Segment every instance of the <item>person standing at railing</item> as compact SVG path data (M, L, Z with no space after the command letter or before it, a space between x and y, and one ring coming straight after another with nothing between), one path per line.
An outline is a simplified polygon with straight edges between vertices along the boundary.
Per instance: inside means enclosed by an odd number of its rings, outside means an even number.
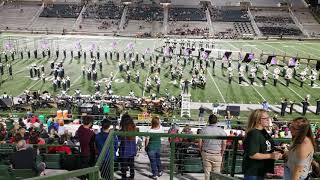
M258 109L253 111L249 117L246 135L244 139L244 150L243 165L242 165L244 176L244 180L263 180L267 172L268 173L273 173L274 169L274 162L282 157L282 153L274 151L275 150L274 143L271 137L265 129L270 126L270 119L266 110Z
M210 178L210 172L215 172L220 173L221 169L222 162L223 156L226 146L226 141L224 140L212 139L204 139L199 141L199 145L201 152L203 162L203 166L205 175L205 180L209 180ZM201 135L220 136L227 136L226 132L215 124L219 121L215 115L211 114L209 117L209 125L201 130Z
M104 119L102 123L102 128L100 133L96 135L95 140L96 147L98 151L99 154L99 156L107 139L109 135L111 123L112 122L108 119ZM111 162L110 154L110 150L107 150L106 153L103 163L100 170L102 179L103 178L106 179L109 177L110 177L110 170L112 165ZM114 162L118 161L117 160L116 157L117 159L116 153L118 149L118 137L116 136L114 136ZM114 163L114 166L116 170L117 168L116 163ZM112 148L112 145L109 147Z
M94 143L95 139L95 135L93 131L90 129L92 126L93 121L92 116L83 116L82 119L82 124L78 129L76 133L76 137L79 139L81 151L80 156L81 154L81 162L82 168L86 168L93 165L95 158L95 147Z
M136 156L137 152L136 138L131 136L121 136L120 138L119 136L120 142L119 151L119 155L121 171L121 175L122 179L127 179L127 172L129 169L130 173L130 179L134 179L135 174L134 167L134 157ZM124 114L121 119L120 124L120 131L128 132L132 132L137 131L136 126L131 116L127 114Z
M159 136L151 136L146 138L145 143L146 151L148 155L150 161L152 174L150 177L151 178L156 180L159 175L159 177L163 175L160 157L161 145L161 137ZM153 117L151 123L151 128L147 131L150 133L162 133L164 132L160 124L160 120L158 116L154 116L156 117Z
M311 129L310 122L306 118L301 117L294 119L291 123L289 127L292 134L292 144L288 152L285 153L285 156L287 156L287 162L285 163L284 174L284 180L302 180L309 179L309 173L311 169L316 172L319 172L319 165L316 169L315 166L311 166L313 159L313 155L316 149L316 145L312 130Z

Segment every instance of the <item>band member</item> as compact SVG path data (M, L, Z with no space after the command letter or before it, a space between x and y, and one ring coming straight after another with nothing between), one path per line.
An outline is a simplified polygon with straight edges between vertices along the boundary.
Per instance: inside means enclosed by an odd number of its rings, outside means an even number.
M56 58L60 57L59 56L59 50L57 48L56 53Z
M280 112L281 116L282 116L286 115L285 114L288 103L288 101L286 98L282 100L281 103L281 114Z
M64 59L66 59L66 49L63 50Z
M251 85L253 85L255 77L256 77L256 68L254 67L253 66L250 70L249 78L250 80Z
M306 98L301 102L302 106L302 115L305 116L306 115L306 111L307 111L309 105L308 98Z
M306 79L306 77L304 77L308 74L307 73L306 71L302 71L300 74L300 87L303 87L304 82Z
M136 73L135 80L136 78L136 83L139 83L140 79L140 72L138 70Z
M243 76L244 78L244 68L242 65L239 70L239 84L242 84L242 81L244 81Z
M274 81L273 85L276 86L277 86L277 82L279 78L280 69L277 67L274 69L273 78L273 83Z
M264 70L263 73L262 80L263 86L265 86L268 79L269 70L268 72L268 70Z
M286 74L284 78L285 78L286 82L286 86L288 87L290 83L292 76L292 69L287 68L289 69L286 70Z
M233 70L232 67L229 67L227 68L228 72L228 83L231 84L232 80L233 73L232 70Z
M315 69L314 68L311 72L311 74L309 78L310 78L311 83L311 87L314 87L314 81L316 81L317 73Z

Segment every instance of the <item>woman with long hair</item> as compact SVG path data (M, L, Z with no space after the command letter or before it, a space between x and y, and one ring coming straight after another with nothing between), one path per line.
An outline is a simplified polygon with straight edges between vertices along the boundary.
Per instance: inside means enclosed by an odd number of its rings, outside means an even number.
M134 158L137 152L136 140L135 136L120 136L119 156L120 156L121 173L122 179L126 179L128 177L126 176L128 169L130 172L130 179L133 179L135 175L134 166ZM128 132L132 132L137 130L132 117L128 114L124 114L121 119L120 124L120 131Z
M269 125L270 119L266 110L258 109L253 111L249 117L247 129L245 138L243 143L244 147L243 168L244 180L263 180L267 172L273 173L274 169L274 160L281 158L282 154L278 152L274 151L274 143L271 137L266 130Z
M316 145L312 130L309 121L303 117L299 117L292 120L289 127L292 135L292 143L290 147L288 152L286 152L287 160L285 164L285 168L284 179L287 180L304 180L309 178L309 173L311 170L311 165L316 147Z
M161 145L161 137L159 136L152 136L146 138L145 143L146 150L150 161L152 174L150 177L150 178L155 179L159 176L159 178L162 174L162 169L160 157ZM148 131L148 132L153 133L163 133L163 131L160 124L160 119L158 116L154 116L156 117L153 117L151 123L151 127Z

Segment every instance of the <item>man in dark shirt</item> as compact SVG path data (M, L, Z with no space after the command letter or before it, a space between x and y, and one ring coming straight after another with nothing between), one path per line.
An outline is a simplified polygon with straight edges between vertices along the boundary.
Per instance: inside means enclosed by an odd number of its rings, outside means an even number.
M316 102L316 115L320 115L320 97L319 97Z
M90 166L94 164L95 155L95 151L94 146L95 136L94 132L90 129L92 125L93 121L92 117L90 116L84 116L82 122L83 126L82 124L78 129L76 134L78 138L80 143L81 153L81 158L82 168L85 168Z
M287 99L285 99L281 101L281 116L284 116L285 114L288 103Z
M305 116L306 114L307 108L308 110L309 103L307 98L306 98L301 102L302 104L302 115Z
M13 169L31 169L35 170L36 156L36 152L31 148L27 148L25 140L20 140L17 144L16 146L17 150L11 157L10 159L10 163L12 164Z

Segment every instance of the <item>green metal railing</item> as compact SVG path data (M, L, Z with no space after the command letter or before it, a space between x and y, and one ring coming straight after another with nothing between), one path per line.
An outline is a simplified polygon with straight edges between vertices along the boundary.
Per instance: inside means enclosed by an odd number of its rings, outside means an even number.
M187 134L174 134L156 133L136 132L125 132L117 131L113 133L115 134L113 135L120 136L127 136L129 137L136 136L153 137L170 138L174 139L178 137L178 138L193 139L211 139L228 140L232 140L233 142L233 146L232 151L236 153L232 153L232 162L230 175L233 177L235 173L235 166L238 147L238 141L242 139L241 137L236 137L216 136L195 135ZM170 159L169 170L170 180L172 180L174 176L175 172L174 174L175 150L176 146L174 141L171 141L170 146ZM103 150L105 150L107 144L113 144L113 136L111 140L109 140L110 136L108 138L109 141L107 141L105 145ZM110 149L110 157L113 157L114 150L112 145L112 147L108 149ZM104 159L102 158L104 157L100 156L97 164L100 163L99 160ZM113 175L113 171L110 173L112 177Z
M175 138L203 139L210 139L229 140L233 140L233 147L232 151L236 153L232 153L232 162L230 175L233 177L235 173L235 167L238 145L238 141L242 139L239 137L231 137L209 136L199 135L177 134L154 133L138 132L131 132L111 131L106 141L94 167L90 167L88 168L71 171L65 173L47 176L38 177L30 178L35 180L54 179L65 179L87 175L86 176L91 180L101 179L100 173L103 171L109 171L109 175L108 179L114 179L114 158L108 158L108 167L104 167L104 163L106 156L108 150L109 157L114 157L114 135L119 137L124 136L136 136L153 137L170 138L174 139ZM175 171L175 143L173 140L170 144L170 149L169 172L170 180L174 179Z

